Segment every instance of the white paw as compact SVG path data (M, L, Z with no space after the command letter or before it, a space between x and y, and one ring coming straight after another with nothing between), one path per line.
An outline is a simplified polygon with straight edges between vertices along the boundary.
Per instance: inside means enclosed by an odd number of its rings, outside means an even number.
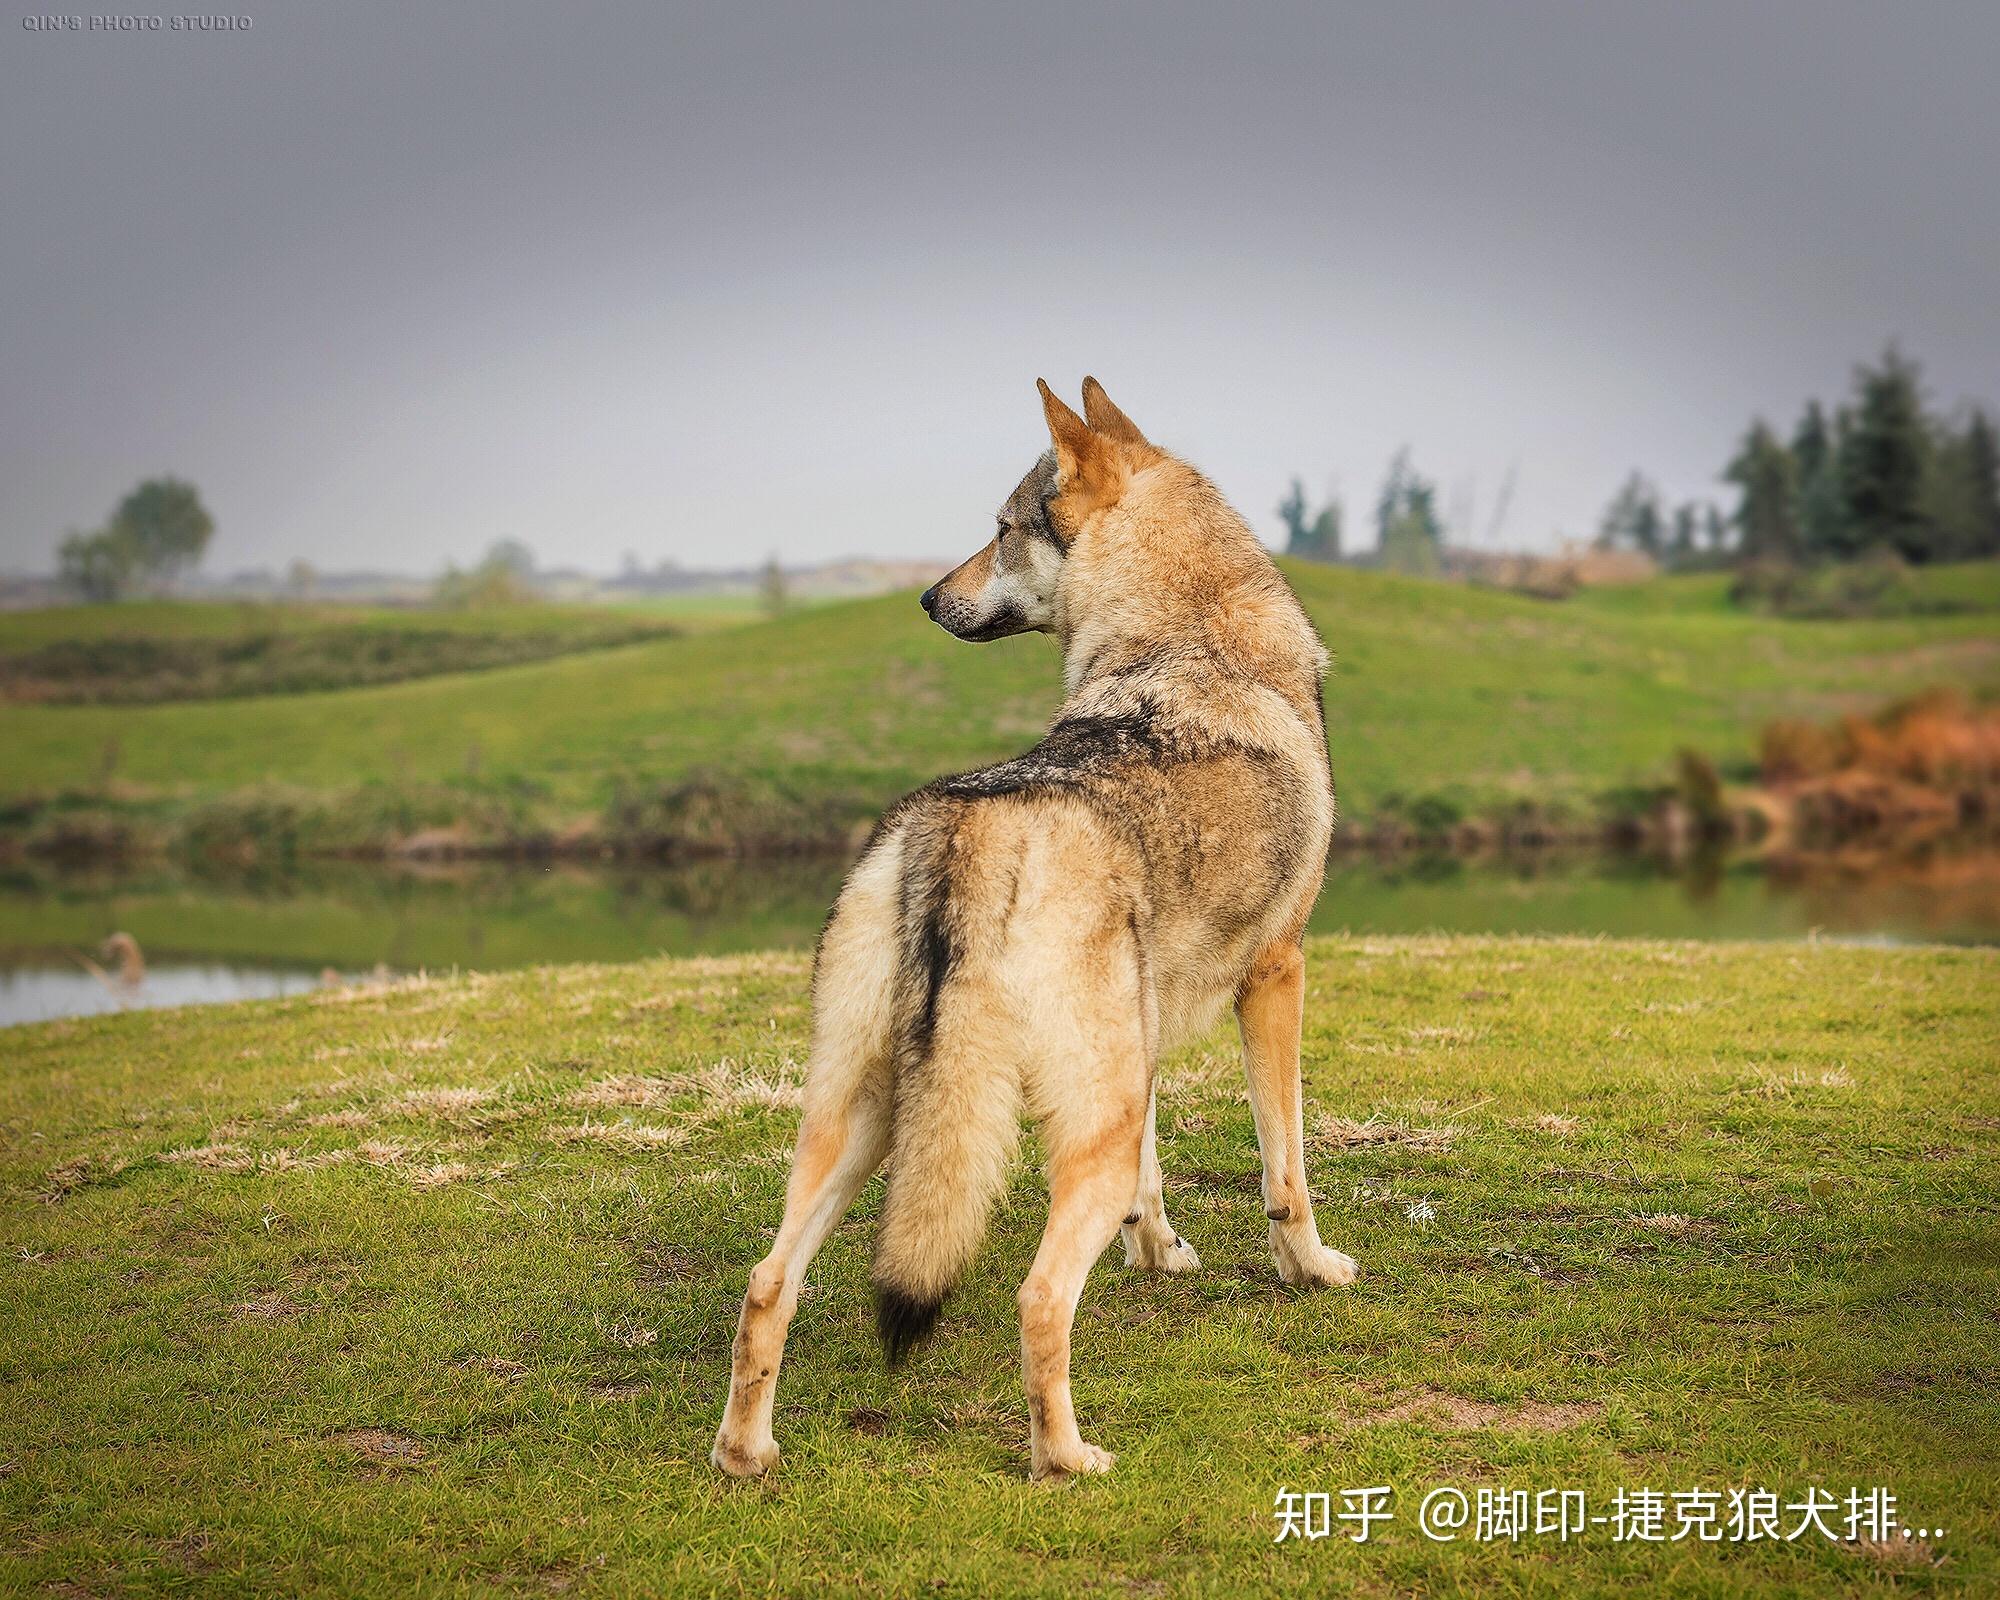
M1104 1474L1110 1471L1116 1459L1114 1454L1080 1440L1075 1448L1059 1453L1052 1453L1034 1468L1032 1476L1037 1481L1063 1480L1073 1476Z
M1123 1229L1126 1267L1173 1274L1193 1272L1200 1268L1200 1260L1194 1249L1187 1241L1170 1231L1143 1233L1136 1226Z
M774 1439L767 1436L764 1440L740 1445L719 1434L710 1453L711 1464L720 1471L737 1478L761 1477L780 1460L780 1450Z
M1360 1274L1358 1263L1351 1257L1321 1245L1294 1245L1273 1239L1273 1253L1281 1279L1288 1285L1310 1289L1320 1289L1352 1284Z

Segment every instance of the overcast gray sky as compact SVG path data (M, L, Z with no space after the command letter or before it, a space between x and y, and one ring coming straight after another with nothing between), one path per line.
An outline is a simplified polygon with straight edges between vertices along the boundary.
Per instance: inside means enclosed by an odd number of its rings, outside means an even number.
M1898 337L1943 401L2000 391L2000 5L1751 3L1037 4L241 3L255 23L240 34L35 32L9 7L0 64L0 566L41 569L64 527L94 524L139 476L170 469L199 483L219 521L211 568L286 562L426 571L512 536L554 561L611 569L628 549L647 562L963 555L1044 439L1032 380L1070 394L1093 371L1146 430L1206 468L1269 539L1289 475L1340 488L1359 522L1399 443L1484 533L1510 463L1519 473L1503 542L1531 546L1586 532L1626 469L1643 466L1673 495L1705 495L1743 422L1843 388L1852 362Z

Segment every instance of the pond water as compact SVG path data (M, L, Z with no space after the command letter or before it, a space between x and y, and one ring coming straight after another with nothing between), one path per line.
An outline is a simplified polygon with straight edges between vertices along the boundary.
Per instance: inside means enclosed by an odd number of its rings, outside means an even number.
M295 994L326 980L377 971L495 970L551 962L611 961L811 945L845 868L842 861L711 863L644 871L490 865L418 871L341 865L277 876L101 875L0 875L0 1025L121 1009ZM1740 939L1832 938L1867 941L2000 943L2000 851L1889 858L1854 856L1779 863L1708 861L1670 871L1644 861L1567 856L1497 860L1336 858L1312 922L1315 931L1393 934L1437 931ZM115 930L132 934L145 954L145 978L129 987L99 969L102 942Z

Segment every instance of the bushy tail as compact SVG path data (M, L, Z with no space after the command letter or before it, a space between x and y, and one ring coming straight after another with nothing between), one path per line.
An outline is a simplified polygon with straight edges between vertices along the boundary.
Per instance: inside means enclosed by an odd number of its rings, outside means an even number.
M997 923L975 892L954 891L950 869L952 842L948 833L932 840L906 840L894 1102L887 1188L873 1266L878 1330L892 1368L932 1332L942 1307L982 1241L991 1207L1004 1188L1019 1129L1019 1069L1008 1047L1007 1026L980 975L996 943Z

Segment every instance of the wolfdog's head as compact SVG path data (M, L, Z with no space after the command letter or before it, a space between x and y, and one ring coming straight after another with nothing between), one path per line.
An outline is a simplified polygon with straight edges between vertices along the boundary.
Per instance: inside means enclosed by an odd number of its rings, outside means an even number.
M997 532L991 541L925 592L920 600L927 614L959 639L982 642L1030 631L1063 631L1065 569L1080 540L1087 540L1105 511L1116 505L1133 473L1162 458L1092 377L1083 381L1084 416L1080 417L1037 380L1053 445L1029 470L997 514Z

